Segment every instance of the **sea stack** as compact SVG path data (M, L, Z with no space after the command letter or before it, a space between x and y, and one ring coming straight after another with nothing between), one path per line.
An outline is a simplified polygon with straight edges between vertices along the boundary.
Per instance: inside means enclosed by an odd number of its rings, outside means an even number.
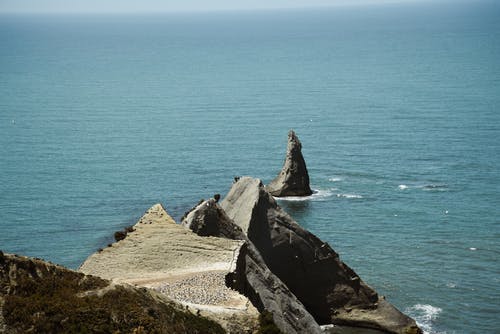
M288 141L286 157L282 169L276 178L269 183L266 188L269 193L276 197L295 196L310 196L312 193L309 183L309 177L306 165L301 151L302 147L301 143L293 130L290 130L288 134Z

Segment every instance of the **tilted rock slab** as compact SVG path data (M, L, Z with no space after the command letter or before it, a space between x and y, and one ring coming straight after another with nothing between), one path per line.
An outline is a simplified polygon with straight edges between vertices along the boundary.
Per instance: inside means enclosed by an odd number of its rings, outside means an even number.
M158 203L148 210L125 238L98 252L91 255L80 267L81 272L98 276L122 283L127 283L154 289L192 309L199 310L204 315L219 322L227 331L237 333L250 332L257 327L258 312L247 297L227 287L225 280L226 275L236 270L238 258L244 241L213 237L201 237L190 230L176 223Z
M266 187L268 192L277 197L292 196L308 196L312 194L309 182L309 177L306 165L301 151L302 147L301 143L293 130L290 130L288 134L288 140L286 156L282 169L276 178L269 183Z
M243 232L241 228L234 224L224 211L214 199L210 199L199 204L183 219L182 224L189 228L199 235L204 236L217 236L245 241L245 245L240 250L236 271L227 277L229 285L249 297L260 312L265 310L272 313L274 322L281 331L288 334L297 333L322 333L319 325L296 297L280 279L270 271L265 262L256 248Z
M379 329L389 333L421 333L414 320L403 314L377 294L374 290L364 283L356 273L339 259L338 254L327 244L300 226L285 212L277 204L273 197L266 190L260 180L242 176L233 186L221 205L229 217L237 224L253 243L260 253L271 271L279 277L298 298L320 325L332 323L342 325Z

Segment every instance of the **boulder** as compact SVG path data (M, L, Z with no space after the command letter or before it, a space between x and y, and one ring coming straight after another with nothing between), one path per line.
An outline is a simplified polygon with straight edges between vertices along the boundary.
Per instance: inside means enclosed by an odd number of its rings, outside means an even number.
M276 197L293 196L310 196L312 193L309 183L309 177L306 165L301 151L302 147L301 143L293 130L290 130L288 134L288 142L286 156L282 169L276 178L267 185L267 191Z
M272 195L267 191L260 180L242 176L232 187L228 194L220 204L229 218L240 227L260 253L270 270L281 279L312 315L320 325L333 324L379 329L389 333L421 333L414 320L403 314L382 298L370 287L349 267L339 259L339 255L327 244L303 228L278 206Z
M127 285L119 285L107 280L73 271L44 261L5 253L0 264L0 333L12 334L23 333L197 333L224 333L223 328L215 322L193 314L177 304L152 290L137 288Z
M319 325L296 297L280 279L270 271L258 250L242 231L227 215L214 198L200 204L190 211L181 223L201 236L214 236L246 241L240 251L235 270L226 277L227 284L234 289L248 297L261 313L269 312L272 316L275 325L284 333L322 333Z

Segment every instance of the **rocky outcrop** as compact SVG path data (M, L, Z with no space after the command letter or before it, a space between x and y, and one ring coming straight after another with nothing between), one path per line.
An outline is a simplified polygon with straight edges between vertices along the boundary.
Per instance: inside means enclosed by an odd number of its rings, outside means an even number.
M0 333L12 334L23 333L198 333L225 333L219 324L186 311L163 296L151 290L135 288L129 285L117 285L107 280L77 272L39 260L7 254L0 254Z
M338 254L327 244L300 226L285 212L277 204L273 197L266 190L260 180L242 176L233 186L221 205L226 213L242 230L257 248L270 270L280 278L297 297L320 324L327 324L331 323L359 327L379 329L389 333L421 333L414 320L404 315L378 295L374 290L364 283L356 273L339 259Z
M309 177L306 165L301 151L302 147L301 143L293 130L290 130L288 134L288 142L286 156L282 169L276 178L267 185L267 191L276 197L293 196L307 196L312 194L309 183Z
M210 236L219 237L236 240L248 240L245 234L240 227L234 224L217 202L220 199L213 197L215 198L203 201L191 210L182 220L181 224L195 233L200 236Z
M258 328L258 317L259 313L246 296L226 286L226 275L236 270L238 257L245 241L211 237L201 237L175 222L158 203L148 210L133 228L134 232L107 248L90 256L80 267L81 272L98 276L122 283L128 283L153 289L209 318L217 321L229 332L242 333L251 332Z
M250 299L260 312L270 312L277 327L284 333L320 333L321 329L314 319L283 282L270 271L265 262L256 248L243 232L241 228L234 224L214 198L201 203L188 213L182 224L202 236L215 236L246 241L245 245L241 248L237 263L236 270L226 277L228 285L242 293Z

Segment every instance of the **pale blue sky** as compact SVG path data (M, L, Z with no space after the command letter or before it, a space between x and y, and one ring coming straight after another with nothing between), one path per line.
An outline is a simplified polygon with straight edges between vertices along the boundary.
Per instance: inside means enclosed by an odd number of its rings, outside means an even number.
M421 0L0 0L0 12L116 12L161 12L184 11L203 11L236 10L268 9L281 8L322 7L384 3L404 2L423 1Z

